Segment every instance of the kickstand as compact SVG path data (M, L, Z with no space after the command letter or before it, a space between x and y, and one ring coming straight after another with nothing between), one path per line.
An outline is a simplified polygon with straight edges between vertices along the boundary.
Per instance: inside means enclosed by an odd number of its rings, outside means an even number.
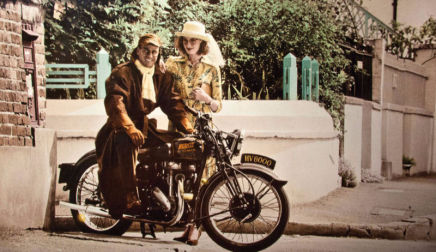
M154 231L155 225L153 224L148 224L149 230L149 232L146 232L145 227L145 223L141 222L140 224L140 228L141 232L143 238L145 238L146 235L151 235L155 240L156 238L156 236Z

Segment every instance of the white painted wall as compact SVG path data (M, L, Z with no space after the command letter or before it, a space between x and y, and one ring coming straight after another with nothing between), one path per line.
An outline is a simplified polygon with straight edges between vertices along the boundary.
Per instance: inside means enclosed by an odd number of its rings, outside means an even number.
M432 162L432 151L433 113L425 109L388 103L383 108L377 103L351 97L347 97L345 108L344 158L350 162L355 169L356 174L360 174L360 169L370 169L371 173L375 175L381 175L381 170L382 160L392 163L392 176L397 177L403 175L402 164L402 158L403 154L413 157L417 164L411 171L412 175L418 173L430 173L432 170L431 166ZM367 138L371 138L371 141L363 141ZM370 112L370 116L362 114Z
M403 172L402 171L403 140L403 111L398 105L398 107L391 104L384 108L383 112L383 133L382 154L382 158L387 161L392 163L392 176L401 176Z
M371 114L372 112L371 118L372 116L371 127L371 163L371 173L376 175L380 175L381 173L382 157L382 113L379 107L377 108L373 108Z
M352 104L345 104L344 113L345 113L344 132L344 159L348 161L352 166L356 176L357 181L360 182L361 181L362 147L362 105L358 103L354 103Z
M430 168L429 164L431 159L431 144L432 140L431 137L433 118L420 114L415 111L406 110L406 114L404 116L404 128L403 139L404 137L403 153L414 158L416 162L416 166L411 169L410 172L411 174L420 173L425 173L430 172Z
M334 190L340 186L340 178L337 174L339 151L339 141L337 138L315 139L277 139L273 140L269 138L248 138L242 151L249 153L261 153L271 157L277 161L275 172L280 178L285 178L289 181L285 188L291 204L296 204L314 201Z
M243 152L256 153L272 157L277 161L275 173L289 182L285 188L291 204L295 204L313 201L327 194L340 186L338 173L339 141L330 116L325 110L316 103L308 101L224 101L223 110L214 115L214 122L219 129L229 131L238 128L246 130L246 138L243 145ZM106 117L102 100L88 100L84 102L76 100L47 100L47 126L58 131L58 163L73 162L86 152L94 148L93 138L105 121ZM160 110L156 110L149 116L157 118L159 128L167 128L168 119ZM63 185L58 185L58 199L67 196L60 191Z
M428 85L426 87L426 96L425 98L427 106L433 108L429 111L436 111L436 70L435 72L436 66L436 58L434 55L434 49L422 49L417 52L416 63L420 64L426 69L426 73L428 77L427 81ZM428 166L429 171L435 173L436 171L436 128L435 126L436 122L436 118L433 118L431 140L432 138L431 158L430 163Z
M55 132L52 130L36 128L36 147L0 147L0 229L11 229L42 228L49 229L53 224L50 216L54 217L54 207L49 209L51 200L50 193L54 191L56 173L56 141Z

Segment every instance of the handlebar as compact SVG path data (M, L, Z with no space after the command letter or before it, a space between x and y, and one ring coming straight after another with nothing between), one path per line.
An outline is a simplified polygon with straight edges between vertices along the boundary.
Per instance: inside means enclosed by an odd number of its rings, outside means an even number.
M184 103L184 106L186 110L195 116L198 116L198 112L192 108L186 105L186 103Z

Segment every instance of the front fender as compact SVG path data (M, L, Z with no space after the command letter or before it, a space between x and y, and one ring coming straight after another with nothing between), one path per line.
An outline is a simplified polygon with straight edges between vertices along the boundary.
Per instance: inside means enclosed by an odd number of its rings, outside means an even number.
M263 174L267 176L271 179L273 180L273 184L278 186L281 187L287 184L287 181L279 178L278 177L272 170L264 166L258 164L248 163L243 163L241 164L235 164L234 167L243 171L250 172L254 174Z

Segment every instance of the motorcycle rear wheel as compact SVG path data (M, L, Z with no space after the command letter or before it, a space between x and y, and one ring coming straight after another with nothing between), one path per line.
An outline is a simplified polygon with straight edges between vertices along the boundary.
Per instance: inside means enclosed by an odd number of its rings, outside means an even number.
M75 179L74 187L70 190L69 201L72 203L80 205L86 205L101 206L102 198L101 194L97 190L99 182L98 173L98 166L95 155L91 155L86 159L78 169ZM115 219L93 215L79 210L71 210L74 221L81 231L85 232L115 235L121 235L127 231L131 225L132 222L124 219Z
M228 189L228 182L223 175L220 179L214 179L206 189L201 208L202 216L218 215L203 219L202 223L205 230L208 234L216 243L225 248L232 251L258 251L267 248L280 238L287 224L289 215L289 207L286 195L281 187L271 184L268 176L262 173L249 172L244 172L254 187L254 194L247 179L238 173L237 179L240 184L243 195L250 202L246 208L241 207L240 198L236 195L232 195Z

